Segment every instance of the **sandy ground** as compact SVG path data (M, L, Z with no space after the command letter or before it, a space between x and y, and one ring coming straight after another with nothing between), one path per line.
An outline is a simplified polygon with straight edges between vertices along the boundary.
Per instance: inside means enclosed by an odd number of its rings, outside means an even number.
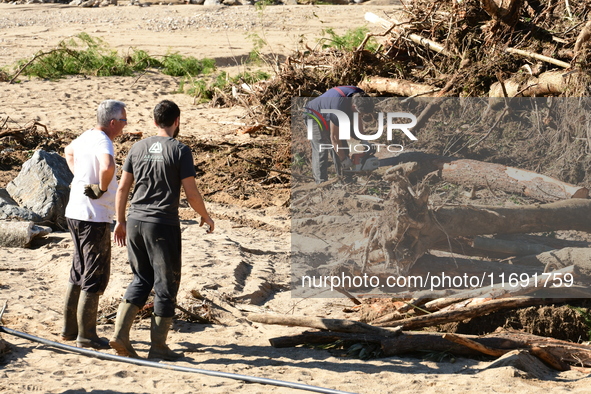
M246 318L248 311L342 318L351 317L342 310L351 303L345 299L292 299L289 289L289 211L282 207L260 210L211 203L207 206L216 219L216 232L207 236L194 215L183 213L184 269L178 303L187 307L196 303L191 291L196 291L223 309L215 308L221 324L203 325L176 319L168 341L173 349L183 350L187 356L174 365L284 380L350 392L377 393L431 393L470 392L521 393L535 391L579 393L589 392L590 379L579 371L548 373L541 379L533 379L512 367L486 369L488 362L465 359L437 362L416 358L385 358L367 361L337 357L324 350L300 348L275 349L269 345L268 338L299 333L304 329L250 323ZM123 52L133 46L157 55L176 50L185 55L214 57L220 66L233 73L245 68L240 61L254 47L247 35L254 32L268 41L266 52L287 55L301 46L302 37L312 46L322 29L330 26L342 33L344 25L360 26L365 12L388 12L391 7L366 4L351 6L270 6L261 13L251 6L223 7L186 6L116 7L85 9L59 5L0 5L0 67L10 66L18 59L30 57L39 50L50 48L66 37L83 31L101 37L111 46ZM23 79L21 84L0 83L0 119L7 117L19 125L35 119L47 125L52 131L69 130L79 132L94 125L96 104L108 97L128 102L129 131L153 132L149 115L155 103L163 99L174 99L182 107L183 132L209 141L247 139L222 122L239 121L244 112L238 109L213 109L194 104L189 96L175 93L179 80L150 72L142 77L104 78L74 77L55 82ZM10 344L11 352L0 358L0 391L8 393L36 392L55 393L151 393L238 392L251 393L300 391L196 374L144 367L81 356L2 333L2 338ZM57 232L28 249L0 248L0 302L9 301L2 323L7 327L58 342L62 304L71 258L72 243L69 234ZM112 278L100 306L105 312L117 304L131 278L124 248L114 248ZM146 357L149 345L149 319L134 324L131 336L140 355ZM113 324L100 324L98 333L109 338L113 331Z

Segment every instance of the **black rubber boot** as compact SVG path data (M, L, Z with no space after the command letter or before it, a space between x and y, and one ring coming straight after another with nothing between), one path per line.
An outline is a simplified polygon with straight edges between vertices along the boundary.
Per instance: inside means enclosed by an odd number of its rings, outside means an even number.
M69 282L66 292L65 302L63 312L64 318L63 323L63 327L61 335L62 340L67 341L71 341L76 340L78 334L77 313L77 309L81 288L79 285L75 285Z
M183 353L176 353L169 348L166 343L168 333L172 323L172 317L166 318L152 315L151 326L151 347L149 353L148 358L157 358L169 361L173 361L185 356Z
M108 349L110 348L108 340L105 338L99 338L96 332L96 325L99 300L99 294L95 293L89 293L85 291L81 291L80 299L77 311L78 333L76 341L77 348L78 347L84 348L89 347L96 349Z
M129 338L130 330L133 324L135 318L140 308L136 305L130 303L124 300L119 306L116 318L114 335L109 343L112 348L115 349L118 355L134 358L140 358L131 345Z

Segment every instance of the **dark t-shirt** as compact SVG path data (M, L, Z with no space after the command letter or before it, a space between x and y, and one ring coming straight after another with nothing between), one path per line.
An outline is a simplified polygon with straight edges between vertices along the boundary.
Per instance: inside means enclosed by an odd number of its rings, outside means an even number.
M354 86L340 86L337 88L331 88L323 94L310 101L306 106L306 109L310 109L320 113L321 109L336 109L345 112L350 119L352 119L352 98L353 94L363 92L363 90ZM321 114L327 122L331 122L338 126L339 124L336 114Z
M196 176L192 154L190 148L174 139L169 137L154 136L138 142L133 145L123 166L123 170L130 173L134 176L135 186L132 197L128 218L146 222L170 225L179 225L178 211L182 179Z

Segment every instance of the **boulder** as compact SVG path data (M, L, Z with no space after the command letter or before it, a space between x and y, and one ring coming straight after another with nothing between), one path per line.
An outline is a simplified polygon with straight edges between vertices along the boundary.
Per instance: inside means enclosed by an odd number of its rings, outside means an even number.
M37 222L41 221L41 217L35 213L28 209L23 208L19 207L17 203L13 200L5 189L0 189L0 220L12 219L30 221Z
M211 5L218 5L222 4L222 0L205 0L203 4L204 5L206 6Z
M32 222L14 221L0 221L0 247L24 247L28 246L34 237L47 235L52 232L52 229L48 227L38 226Z
M43 150L39 150L34 153L33 157L24 163L21 171L17 177L7 185L6 189L12 199L22 208L28 209L40 216L42 221L50 222L61 228L67 228L65 217L65 210L69 197L69 189L73 176L68 167L65 159L55 152L49 153Z

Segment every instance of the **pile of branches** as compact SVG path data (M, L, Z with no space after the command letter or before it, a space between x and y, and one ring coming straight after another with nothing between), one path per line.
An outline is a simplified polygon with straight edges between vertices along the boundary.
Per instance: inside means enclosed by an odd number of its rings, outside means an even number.
M408 2L403 11L391 17L384 18L368 13L366 19L387 29L390 38L383 55L400 64L396 78L425 85L427 92L434 87L442 90L435 96L538 96L549 95L578 96L586 94L586 89L589 79L584 73L588 68L589 38L591 34L591 24L585 24L590 10L586 2L564 2L521 0L487 0L483 1L471 0L459 2L449 0L429 1L420 0ZM394 94L399 93L394 89L388 92Z
M288 133L289 110L292 97L319 95L329 88L338 85L360 85L371 93L381 96L446 96L478 97L491 95L498 96L542 96L546 95L575 96L586 95L589 78L585 72L589 67L587 60L590 51L591 23L584 24L591 8L583 1L562 2L525 0L502 1L498 0L467 0L460 2L449 0L419 0L405 2L402 11L392 16L366 14L366 19L386 29L377 33L368 33L368 36L385 36L387 41L372 53L364 50L364 43L355 51L318 50L311 48L288 57L273 79L257 86L250 93L247 100L254 108L252 114L259 123L280 128L280 133ZM376 83L376 76L391 80L389 86L379 79Z
M30 152L40 149L62 153L64 148L74 137L68 133L62 132L60 134L49 132L46 126L41 123L34 121L29 122L22 126L11 121L8 116L4 119L0 119L0 170L5 171L15 169L19 169L23 162L27 160L30 156Z

